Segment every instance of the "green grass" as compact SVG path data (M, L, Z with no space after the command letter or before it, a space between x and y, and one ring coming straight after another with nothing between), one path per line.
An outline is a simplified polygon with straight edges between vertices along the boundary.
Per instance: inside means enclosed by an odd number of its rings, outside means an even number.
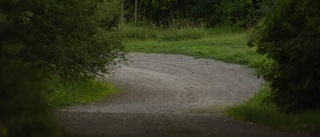
M264 88L254 96L250 100L243 104L238 106L230 107L225 111L226 115L238 120L250 122L261 125L264 125L272 127L283 130L293 131L300 132L298 131L316 132L320 132L320 111L311 111L294 114L288 114L280 113L277 109L275 105L268 103L263 102L270 92L270 88L266 86L265 88Z
M245 64L253 67L259 65L266 57L261 56L256 53L254 48L250 48L246 45L247 39L247 34L243 31L233 28L227 28L224 27L220 28L216 28L203 30L206 34L200 37L195 39L173 40L151 39L127 39L124 43L127 51L134 52L156 53L175 54L179 54L192 56L200 58L209 58L216 59L232 63ZM168 39L176 39L176 35L172 34L171 38L165 38Z
M188 55L200 58L207 58L216 59L231 63L243 64L255 68L258 72L262 72L268 68L261 67L268 63L265 56L262 56L256 53L254 48L249 48L247 45L247 32L231 27L220 27L209 29L201 29L201 31L205 31L206 34L194 39L188 39L190 38L175 40L176 35L171 35L172 38L167 38L166 40L159 38L165 33L158 29L150 26L147 28L143 28L145 32L149 32L156 37L150 38L146 37L143 39L124 36L125 40L126 51L133 52L155 53ZM296 114L286 114L280 113L274 105L263 103L270 91L270 90L267 86L259 92L247 102L241 105L228 108L225 112L228 116L239 120L253 122L251 123L277 128L283 130L295 131L320 132L320 111L312 111ZM148 36L150 34L142 33ZM150 32L155 29L157 31Z
M67 81L69 82L59 80L58 78L53 78L48 81L48 85L52 90L52 92L49 97L49 102L48 102L51 107L55 107L67 106L72 105L89 103L101 101L103 99L107 96L115 94L119 92L120 91L116 89L113 84L102 81L95 79L91 78L93 79L74 81Z
M139 27L131 25L121 25L123 37L126 39L143 40L151 40L170 41L176 41L194 39L198 39L208 35L208 34L204 29L200 28L174 28L166 29L159 27L151 26Z

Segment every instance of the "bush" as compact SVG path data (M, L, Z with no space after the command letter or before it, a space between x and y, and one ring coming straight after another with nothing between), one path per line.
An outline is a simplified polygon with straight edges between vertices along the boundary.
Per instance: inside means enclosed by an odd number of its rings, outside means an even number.
M267 57L273 60L272 67L268 67L271 69L263 76L266 80L271 82L272 92L270 98L283 112L293 112L311 109L315 109L320 108L320 62L318 61L320 58L320 48L319 44L320 40L320 1L308 0L286 0L278 3L278 7L275 12L263 20L263 24L257 27L255 31L251 36L252 41L251 45L255 45L258 47L257 51L261 54L267 54Z
M24 38L23 42L34 44L29 44L30 48L22 48L20 54L23 59L30 62L41 61L41 67L46 69L62 77L72 79L93 76L103 73L108 73L109 70L113 68L116 63L115 58L124 59L123 52L123 47L121 43L121 38L118 32L117 26L119 21L120 15L119 1L115 0L104 1L96 0L89 0L85 1L71 0L67 1L61 0L27 0L25 1L10 2L5 6L12 10L8 12L14 12L18 7L21 12L13 16L6 16L12 21L5 29L11 34L15 34L12 32L19 32ZM12 37L18 37L13 35Z
M117 0L102 1L98 0L88 0L84 1L72 0L10 0L2 0L0 4L0 75L0 136L17 137L25 136L38 137L47 136L49 137L60 136L53 120L51 119L50 108L47 103L49 90L44 83L47 79L46 75L57 75L64 80L78 80L106 73L115 66L117 62L124 59L123 48L117 26L120 16L119 5Z
M10 58L10 54L1 47L0 56L0 61L1 65L0 70L0 114L0 137L20 137L24 136L35 137L56 137L61 136L59 130L56 126L46 101L47 101L47 97L48 89L44 87L42 82L43 78L41 71L37 68L35 63L26 63L20 60Z
M139 1L138 10L139 20L147 20L159 26L171 27L178 20L186 20L180 25L184 25L183 27L191 26L211 27L216 25L227 24L234 24L243 27L251 27L257 23L261 16L266 14L272 11L273 3L274 0L167 0L163 1L147 0ZM134 17L134 9L135 1L130 1L128 0L123 3L125 4L124 9L126 10L125 17L127 20L132 21Z

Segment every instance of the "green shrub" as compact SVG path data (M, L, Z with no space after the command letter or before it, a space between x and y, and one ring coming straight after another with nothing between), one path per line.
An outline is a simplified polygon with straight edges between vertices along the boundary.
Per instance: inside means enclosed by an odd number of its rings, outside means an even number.
M256 24L261 17L266 14L270 13L275 4L272 2L275 0L167 0L163 1L149 0L143 0L138 2L138 20L147 20L159 26L171 27L172 26L177 25L185 27L192 26L211 27L216 25L227 24L235 24L242 27L251 27ZM134 9L135 1L128 1L128 0L124 2L125 16L126 20L132 21L134 17ZM184 20L184 22L180 21Z
M320 108L320 62L318 61L320 58L320 48L319 44L320 32L320 1L308 0L286 0L278 3L278 7L274 13L264 19L263 24L257 27L255 31L251 36L251 45L257 45L257 51L261 54L266 54L269 59L274 60L270 69L264 76L266 80L271 82L271 86L272 92L270 98L282 111L289 112Z
M84 1L72 0L10 0L4 0L0 2L0 65L0 136L11 137L19 137L23 136L38 137L50 137L61 136L54 122L51 118L51 112L47 102L50 88L43 84L47 75L57 75L65 80L76 80L83 79L100 74L106 73L116 65L117 61L125 59L124 57L123 48L117 26L120 17L119 4L117 0L102 1L98 0L88 0Z
M1 46L0 57L0 61L1 65L0 70L0 114L0 137L20 137L24 136L35 137L56 137L61 136L59 130L54 121L48 106L47 102L47 97L48 89L42 84L43 77L40 70L35 66L38 64L32 63L26 63L20 60L11 58L7 51L3 49L3 46Z
M19 9L20 13L16 13L15 16L5 15L7 20L11 22L6 29L11 35L15 32L23 32L18 34L24 35L24 42L29 43L33 43L30 48L22 48L20 54L24 60L33 62L37 61L41 61L41 67L66 78L72 79L95 75L108 72L117 63L115 58L124 59L123 52L123 48L117 26L119 22L120 14L119 1L115 0L104 1L96 0L88 0L84 1L72 0L65 1L63 0L28 0L24 1L18 1L10 2L5 6L13 8L7 13L9 14Z

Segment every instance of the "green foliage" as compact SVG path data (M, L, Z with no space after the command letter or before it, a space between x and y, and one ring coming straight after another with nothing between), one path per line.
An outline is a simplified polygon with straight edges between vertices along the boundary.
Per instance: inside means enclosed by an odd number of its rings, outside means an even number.
M205 27L211 27L216 25L225 24L234 24L243 27L251 27L258 23L258 22L262 16L271 12L274 6L273 0L166 0L162 1L154 0L143 0L139 2L138 11L141 19L150 21L160 26L172 27L170 25L174 24L175 20L184 20L189 23L184 24L189 25ZM134 1L126 1L126 19L129 20L133 17Z
M111 83L108 83L104 81L97 80L92 78L88 79L72 81L67 81L63 80L58 77L57 77L52 76L46 83L46 84L48 88L49 86L52 91L50 95L49 96L48 104L52 107L69 106L67 105L82 104L87 103L96 102L100 101L106 97L106 96L115 94L119 92Z
M42 137L44 136L53 137L61 136L59 130L56 126L46 101L47 99L48 89L44 87L42 81L45 76L43 71L39 67L39 62L27 62L23 52L32 50L34 42L29 40L29 36L25 35L29 25L30 25L30 21L29 17L33 15L25 9L24 2L7 0L0 2L1 11L0 14L0 65L0 110L0 136L9 137L19 137L23 136Z
M241 105L230 107L224 112L229 116L238 120L249 122L255 124L268 126L277 128L282 130L286 130L298 132L304 131L305 132L319 132L320 130L319 121L320 123L320 118L319 116L320 112L319 110L303 112L304 113L289 114L285 114L280 112L274 104L267 103L266 100L272 91L269 86L265 86L262 90L257 93L247 102Z
M138 10L140 17L140 19L148 20L155 24L169 27L170 25L174 19L181 18L185 18L192 5L194 0L140 0L139 3ZM134 4L134 0L126 0L125 3L126 15L126 19L129 20L133 18Z
M200 22L206 24L206 26L213 26L217 24L236 24L242 26L246 25L246 23L249 19L249 14L250 16L249 10L251 10L251 8L249 4L245 1L233 0L214 0L210 1L204 0L198 0L195 6L194 6L192 15L193 15L197 22ZM210 11L212 12L207 12Z
M1 63L0 72L0 115L0 137L19 137L23 136L38 137L56 137L61 136L59 130L56 126L48 106L46 102L48 90L44 87L42 82L43 76L41 72L35 63L27 63L18 59L12 58L12 54L1 45L0 54L0 65Z
M28 49L22 47L20 54L25 61L41 61L41 67L46 68L50 71L66 78L80 78L88 76L94 76L102 73L106 73L113 68L117 61L124 59L121 42L121 38L118 32L117 27L120 17L119 4L117 0L106 1L94 0L83 1L71 0L67 1L59 0L25 0L27 1L8 2L5 6L11 9L8 13L16 12L17 7L20 11L13 16L9 14L4 14L5 19L8 26L4 29L9 35L5 37L21 38L13 34L18 31L23 33L17 33L24 37L23 43L32 43ZM119 60L113 60L118 57Z
M58 131L52 119L47 101L50 87L44 83L48 75L53 75L62 79L62 81L82 80L88 77L106 73L115 66L117 62L124 59L123 52L123 48L117 26L120 15L118 0L100 1L102 0L89 0L83 1L71 0L67 1L61 0L1 0L0 5L0 71L1 75L0 80L0 136L11 137L16 137L27 136L36 137L49 136L47 137L61 136ZM89 91L95 91L88 86L100 87L104 87L96 82L86 82L83 88ZM98 92L96 96L103 95Z
M320 49L319 45L320 39L320 1L306 0L286 0L278 3L278 7L274 13L264 20L262 25L258 26L252 36L250 44L257 46L257 51L261 54L266 54L273 62L269 71L267 71L264 77L266 80L271 82L271 86L272 92L270 98L282 111L289 112L320 108L320 64L318 60L320 57Z

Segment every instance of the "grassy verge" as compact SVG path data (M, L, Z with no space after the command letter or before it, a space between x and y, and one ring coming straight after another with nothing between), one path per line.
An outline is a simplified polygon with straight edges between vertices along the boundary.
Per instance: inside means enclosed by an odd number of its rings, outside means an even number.
M246 32L236 28L228 27L223 27L208 29L201 29L207 34L195 39L183 39L177 40L173 34L169 36L174 38L169 38L166 40L159 38L159 35L164 35L164 32L156 28L149 27L145 28L141 28L147 33L140 33L146 35L144 38L127 37L124 43L128 51L133 52L158 53L171 54L180 54L203 58L209 58L221 60L227 62L247 65L251 67L255 68L259 71L264 71L263 65L266 58L256 53L254 48L249 48L246 43L247 41ZM263 103L270 91L270 90L267 86L259 92L247 102L241 105L228 108L225 113L230 117L244 121L248 121L257 124L269 126L284 130L296 131L319 132L320 130L320 111L313 111L296 114L286 114L280 113L274 105ZM133 31L131 33L132 34L141 35ZM155 37L150 38L149 34L151 34ZM155 29L157 31L150 32Z
M78 104L82 104L101 101L101 100L105 98L106 96L115 94L119 92L114 86L113 84L109 83L95 79L90 79L79 81L61 81L61 80L57 78L53 78L48 81L48 86L52 88L52 93L49 98L49 105L56 108L57 107L73 105Z
M238 120L250 122L255 123L260 125L264 125L272 127L283 130L294 131L299 132L297 131L320 132L320 111L311 111L295 114L286 114L280 113L274 105L263 102L270 92L270 88L266 86L265 88L264 88L254 96L250 100L245 103L241 105L228 108L225 112L226 115Z

